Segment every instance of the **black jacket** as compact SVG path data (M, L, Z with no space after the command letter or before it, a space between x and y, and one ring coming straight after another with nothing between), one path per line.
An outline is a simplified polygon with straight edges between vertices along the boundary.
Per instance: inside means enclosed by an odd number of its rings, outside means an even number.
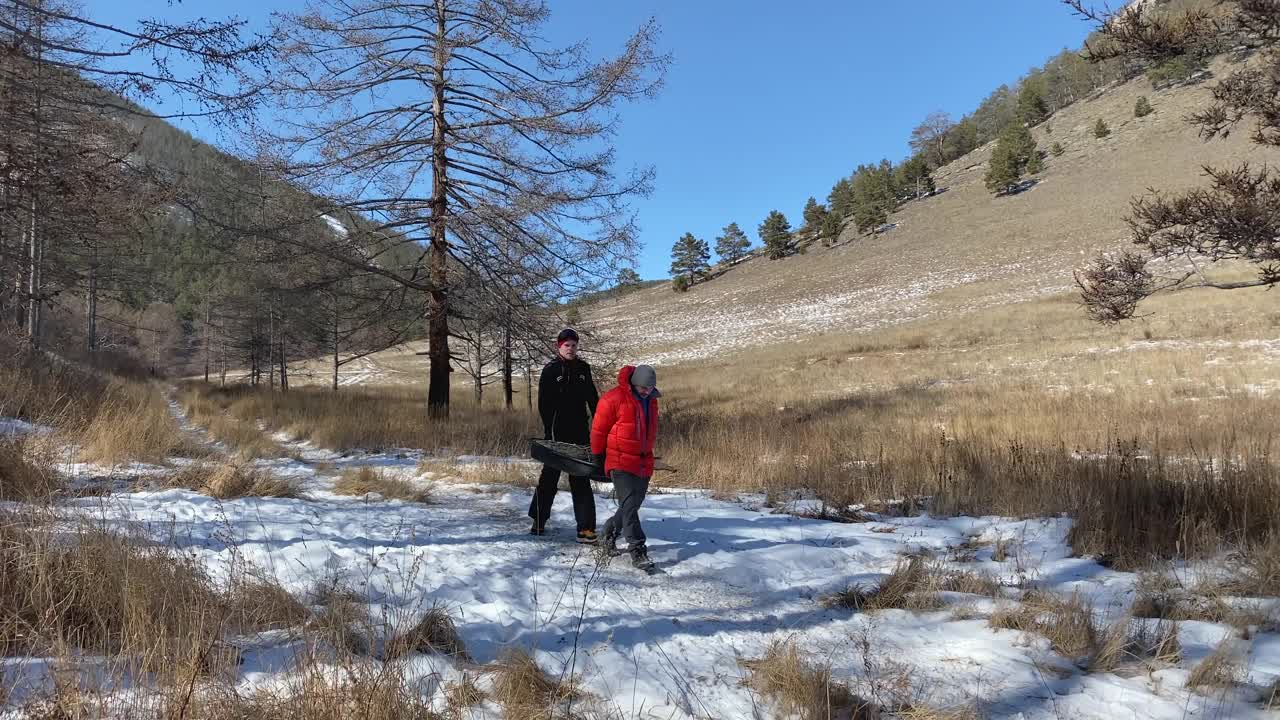
M599 398L589 364L582 360L565 361L557 357L545 366L541 374L539 384L539 410L547 439L576 444L587 445L590 441L590 415L594 414Z

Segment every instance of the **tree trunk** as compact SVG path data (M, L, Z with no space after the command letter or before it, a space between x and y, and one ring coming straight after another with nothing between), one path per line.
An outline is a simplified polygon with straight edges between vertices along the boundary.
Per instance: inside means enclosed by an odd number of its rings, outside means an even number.
M502 371L505 408L510 411L513 407L513 389L512 342L510 322L509 316L504 326Z
M42 244L39 232L37 203L33 193L30 205L29 230L29 261L30 265L28 279L28 311L27 324L28 338L33 348L39 348L41 333L41 287Z
M273 362L275 355L275 342L274 309L273 305L269 307L269 323L267 343L267 372L269 380L269 390L275 390L275 375L273 366Z
M88 286L86 302L87 328L87 346L91 362L95 360L98 347L97 328L97 280L96 263L89 268Z
M226 361L226 347L225 338L220 334L219 340L220 348L220 387L225 387L226 383L227 366Z
M204 324L204 336L203 340L204 348L204 382L208 385L210 374L211 332L211 305L206 298L206 310Z
M532 374L532 368L526 365L526 390L528 407L531 412L533 409Z
M483 381L481 373L477 373L474 379L474 397L477 408L479 408L482 402L483 394Z
M282 337L280 342L279 357L280 386L282 392L288 392L288 387L287 360L286 353L286 343L284 338Z
M428 396L428 416L432 418L448 418L450 389L449 383L450 362L448 318L447 269L448 248L446 230L447 189L446 156L447 136L445 130L445 67L447 59L446 45L448 41L444 0L435 0L437 24L433 87L433 127L432 146L433 184L431 205L430 279L431 285L428 312L428 349L430 368Z

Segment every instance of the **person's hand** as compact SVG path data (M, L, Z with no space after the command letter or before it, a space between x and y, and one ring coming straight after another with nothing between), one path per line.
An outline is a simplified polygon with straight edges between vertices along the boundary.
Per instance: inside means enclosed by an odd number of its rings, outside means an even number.
M591 454L591 461L593 465L599 467L603 468L604 464L605 458L604 454Z

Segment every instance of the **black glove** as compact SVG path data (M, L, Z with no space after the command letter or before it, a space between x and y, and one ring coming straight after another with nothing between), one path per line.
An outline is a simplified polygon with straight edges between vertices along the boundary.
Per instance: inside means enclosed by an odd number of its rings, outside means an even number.
M592 454L591 459L592 464L597 467L603 468L605 460L605 454Z

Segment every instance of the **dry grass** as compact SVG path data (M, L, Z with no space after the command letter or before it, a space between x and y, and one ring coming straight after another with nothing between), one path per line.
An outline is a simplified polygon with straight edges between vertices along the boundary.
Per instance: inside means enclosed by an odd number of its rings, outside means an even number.
M485 667L492 676L492 697L503 709L504 717L513 720L535 720L553 715L560 705L582 697L575 678L556 679L546 674L527 650L512 647L505 649L497 661Z
M271 431L283 431L296 439L309 440L327 448L342 450L384 450L398 448L427 448L451 455L522 455L527 453L527 439L535 434L536 418L524 409L506 411L499 408L476 408L464 397L457 397L446 422L426 418L424 393L413 388L385 388L345 387L338 393L323 388L303 387L281 393L247 387L220 388L189 383L181 393L182 402L197 423L221 413L251 425L261 420Z
M1213 652L1192 669L1187 680L1187 687L1199 689L1210 688L1226 688L1238 686L1243 682L1245 671L1241 660L1233 647L1235 641L1231 638L1226 638L1215 648Z
M434 478L455 478L465 483L523 487L532 487L536 485L537 471L536 466L525 463L493 462L475 462L459 463L445 459L428 457L420 461L417 469L419 474L429 474Z
M40 453L21 438L11 440L0 440L0 500L32 502L51 499L54 494L63 488L62 480L47 458L39 457Z
M1222 590L1231 594L1249 596L1280 596L1280 532L1263 541L1249 544L1237 551L1238 562L1234 568L1236 576L1222 586Z
M1125 616L1099 632L1099 644L1089 664L1089 668L1094 671L1113 672L1130 663L1138 663L1147 668L1155 668L1175 666L1181 662L1181 649L1176 623L1167 621L1151 624L1136 621L1131 617Z
M123 381L114 381L110 386L96 413L81 433L81 454L87 461L113 465L134 460L164 462L178 451L187 449L190 443L183 435L158 389L152 386Z
M870 720L879 716L879 710L870 703L854 695L847 684L833 679L830 665L809 661L795 641L775 641L761 658L739 662L749 673L746 683L773 704L779 716L794 717L804 720L828 720L834 717L848 717L854 720Z
M1192 594L1176 587L1161 587L1146 583L1141 586L1130 611L1134 617L1176 622L1189 620L1230 625L1244 632L1267 623L1268 616L1257 603L1233 601L1222 595L1219 588L1206 588L1200 594Z
M361 599L350 592L340 591L331 593L323 598L323 607L306 626L311 637L331 647L340 654L363 657L370 655L376 643L378 634Z
M432 607L418 622L406 630L393 633L386 643L383 656L390 659L400 659L414 653L434 653L446 655L464 662L470 662L471 659L459 634L455 623L445 607L437 605Z
M433 710L429 699L423 695L417 682L406 675L403 666L395 663L378 664L345 662L340 673L331 672L324 663L308 663L291 671L286 678L284 692L260 690L246 696L228 687L204 694L196 702L185 708L177 702L169 702L164 717L189 717L195 720L349 720L445 720L443 716Z
M460 681L452 684L447 688L445 693L447 713L450 717L461 719L464 715L465 711L482 703L487 699L487 695L477 686L473 677L464 673Z
M944 580L940 571L930 567L923 558L913 557L899 562L891 573L877 585L869 588L859 585L852 586L825 599L824 603L830 607L839 607L860 611L872 611L890 609L902 609L916 611L937 610L945 605L937 592L943 588Z
M345 471L333 484L333 491L338 494L352 496L362 496L375 493L387 499L396 499L408 502L427 503L431 501L432 489L428 486L421 486L365 466L358 469Z
M237 662L237 654L225 641L226 634L295 625L305 613L283 590L264 580L237 583L228 591L218 591L193 558L146 541L83 526L69 531L34 513L19 515L0 513L0 651L5 655L44 655L66 658L86 651L107 656L106 683L115 674L149 673L159 687L193 682L195 677L224 676Z
M301 498L301 492L296 479L277 476L264 469L241 464L229 463L213 464L193 463L166 478L164 482L167 487L182 488L205 494L215 498L225 500L249 497L278 498Z
M1026 594L1022 602L1000 608L989 619L990 626L999 629L1008 629L1038 634L1048 639L1052 648L1061 655L1074 659L1088 658L1096 654L1100 646L1101 631L1090 607L1077 594L1065 599L1048 593L1034 592Z

